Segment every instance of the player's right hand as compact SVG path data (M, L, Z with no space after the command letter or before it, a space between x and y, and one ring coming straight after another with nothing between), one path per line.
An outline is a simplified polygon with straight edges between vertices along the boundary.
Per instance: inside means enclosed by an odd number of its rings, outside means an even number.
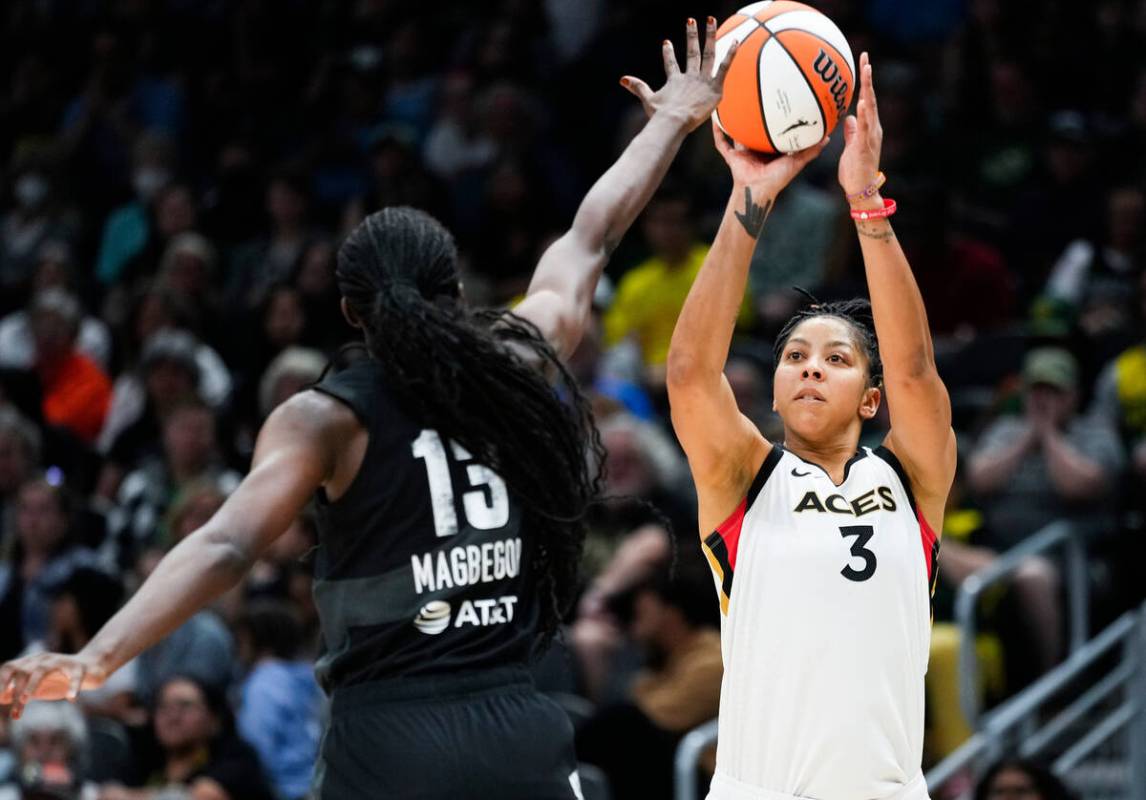
M671 40L665 40L662 49L666 79L665 85L655 93L644 81L632 76L623 76L620 84L640 99L647 114L670 114L680 119L690 133L709 118L721 99L724 79L736 50L735 44L731 47L718 68L714 69L717 24L715 18L709 16L703 53L699 43L698 27L695 20L689 18L687 26L687 58L685 71L681 73Z
M25 705L32 699L51 700L74 700L82 689L93 689L103 685L107 677L105 669L94 659L81 655L69 655L53 653L38 653L11 661L0 667L0 705L11 705L10 714L13 719L19 718Z
M819 156L830 140L827 136L818 144L794 153L772 156L737 147L714 121L712 126L716 148L729 167L736 189L743 187L750 188L759 200L766 198L774 199L806 165Z

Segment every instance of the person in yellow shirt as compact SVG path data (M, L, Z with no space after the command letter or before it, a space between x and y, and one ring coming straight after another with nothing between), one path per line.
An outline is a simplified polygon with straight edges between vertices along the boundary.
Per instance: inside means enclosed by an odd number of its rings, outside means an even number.
M632 337L639 348L647 379L653 384L663 384L664 367L673 330L686 297L708 251L708 246L697 240L692 222L692 210L689 195L676 187L667 184L654 197L645 214L642 230L653 254L625 274L620 282L614 301L604 317L605 345L611 348ZM745 297L736 323L742 328L751 322L751 300Z

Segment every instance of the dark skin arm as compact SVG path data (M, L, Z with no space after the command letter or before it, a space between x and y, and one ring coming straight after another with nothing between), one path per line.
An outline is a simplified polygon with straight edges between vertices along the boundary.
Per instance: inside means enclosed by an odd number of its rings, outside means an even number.
M0 667L0 703L12 703L11 716L18 717L28 699L74 699L82 689L100 687L111 673L162 639L228 589L237 584L269 544L289 527L319 487L345 482L337 456L340 444L352 440L364 430L347 407L314 391L298 394L275 410L260 432L250 473L216 514L203 526L170 551L138 591L77 655L43 653L12 661Z
M722 82L735 50L730 51L714 75L716 20L709 18L704 51L700 46L696 22L690 18L687 31L687 67L681 72L671 43L667 39L662 46L667 83L655 93L641 79L622 77L622 85L640 98L651 119L607 172L594 184L579 207L570 229L547 249L537 266L525 298L513 311L536 325L562 358L568 357L576 348L589 321L594 290L613 250L649 201L670 166L686 136L709 118L721 97Z

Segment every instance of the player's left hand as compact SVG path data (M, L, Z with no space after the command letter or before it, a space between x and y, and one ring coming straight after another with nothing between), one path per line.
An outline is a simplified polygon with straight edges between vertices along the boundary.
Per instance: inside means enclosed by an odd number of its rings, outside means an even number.
M709 16L703 53L699 41L698 25L694 19L689 19L686 27L687 51L686 69L681 72L671 40L665 40L662 49L666 79L665 85L655 93L642 79L631 76L621 77L621 85L639 98L647 114L651 117L655 114L669 114L679 118L689 132L700 126L712 113L721 99L724 79L736 50L736 44L732 46L719 66L715 69L715 47L717 26L715 18Z
M82 655L69 655L45 652L27 656L9 662L0 667L0 704L11 705L10 713L13 718L18 718L27 702L32 699L50 700L75 699L81 690L97 688L105 682L106 674L102 667L93 660Z
M860 77L860 89L855 115L848 115L844 121L844 150L840 158L838 173L839 182L847 195L860 194L875 180L879 170L883 133L879 119L876 98L873 86L872 69L868 55L865 51L860 57L859 71Z

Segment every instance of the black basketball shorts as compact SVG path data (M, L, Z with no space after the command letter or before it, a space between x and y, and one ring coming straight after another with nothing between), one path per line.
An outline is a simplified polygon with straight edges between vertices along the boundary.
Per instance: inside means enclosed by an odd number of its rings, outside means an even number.
M573 800L580 796L571 725L564 711L534 688L527 671L501 668L472 674L360 684L335 691L315 776L316 800L480 800Z

